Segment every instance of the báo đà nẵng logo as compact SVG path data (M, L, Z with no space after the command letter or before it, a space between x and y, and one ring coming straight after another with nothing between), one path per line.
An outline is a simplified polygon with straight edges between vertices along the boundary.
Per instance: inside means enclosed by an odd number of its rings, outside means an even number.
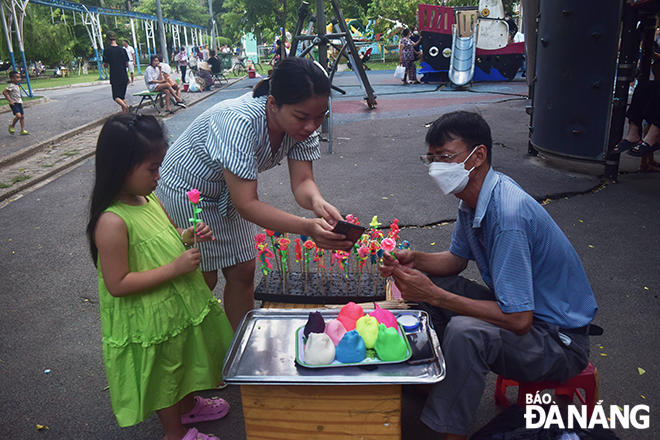
M579 408L573 405L567 406L566 421L562 417L559 406L555 404L549 394L539 395L539 391L535 395L527 393L524 418L526 422L526 429L535 429L540 428L547 429L554 427L561 429L570 429L574 428L589 429L599 426L608 429L613 429L619 426L624 429L634 428L639 429L648 429L650 425L649 418L649 405L622 406L609 405L609 413L606 413L606 409L602 404L602 400L595 405L593 413L590 418L585 404Z

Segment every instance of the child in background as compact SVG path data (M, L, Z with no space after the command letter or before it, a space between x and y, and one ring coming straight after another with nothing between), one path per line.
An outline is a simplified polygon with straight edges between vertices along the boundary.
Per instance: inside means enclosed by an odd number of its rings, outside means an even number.
M29 132L25 130L24 109L23 111L22 101L18 84L20 83L21 76L17 71L12 71L9 73L10 83L3 92L3 94L8 101L11 109L14 115L14 118L8 129L10 134L15 134L15 124L20 121L21 132L18 134L23 135L29 135Z
M214 388L221 382L224 357L233 336L233 331L221 306L206 284L198 268L202 256L196 247L186 250L193 242L194 228L176 228L153 192L159 178L159 169L167 148L167 137L161 124L152 116L120 114L109 118L99 136L96 155L96 176L87 231L92 257L98 272L104 360L112 404L119 426L131 426L144 420L155 410L165 430L165 440L219 440L214 436L199 433L194 427L188 430L182 424L219 419L228 413L229 405L222 399L204 399L192 395L194 391ZM209 226L200 221L197 225L197 242L216 240Z

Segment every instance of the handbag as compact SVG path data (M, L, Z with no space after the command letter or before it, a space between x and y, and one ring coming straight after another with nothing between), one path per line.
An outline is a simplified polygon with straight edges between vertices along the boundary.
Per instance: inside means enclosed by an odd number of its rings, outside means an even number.
M394 78L401 79L403 79L405 74L405 69L403 66L399 65L395 68Z

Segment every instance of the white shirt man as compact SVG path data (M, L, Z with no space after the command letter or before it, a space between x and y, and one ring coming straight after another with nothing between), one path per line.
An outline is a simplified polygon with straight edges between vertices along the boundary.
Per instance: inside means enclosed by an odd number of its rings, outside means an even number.
M130 75L130 85L134 85L134 73L136 61L135 51L133 47L129 45L128 40L123 40L123 44L124 48L127 53L129 60L127 70Z

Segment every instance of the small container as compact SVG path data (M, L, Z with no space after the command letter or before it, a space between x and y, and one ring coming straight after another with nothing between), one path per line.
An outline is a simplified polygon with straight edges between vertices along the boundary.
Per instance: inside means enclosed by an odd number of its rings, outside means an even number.
M188 92L189 88L189 85L186 83L184 83L183 86L183 90L184 92Z
M419 317L411 313L402 313L396 316L397 322L402 326L406 333L410 333L418 331L420 324Z
M255 78L256 76L256 74L255 69L249 69L248 72L248 77L251 78Z

